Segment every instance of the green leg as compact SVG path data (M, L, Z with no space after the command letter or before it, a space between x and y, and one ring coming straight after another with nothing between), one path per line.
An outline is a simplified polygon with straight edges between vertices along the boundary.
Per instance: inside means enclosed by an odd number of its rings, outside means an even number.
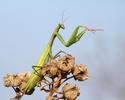
M48 55L49 55L49 59L52 59L53 58L52 53L53 52L49 52ZM40 70L41 66L32 66L32 67L35 71L35 68L39 68Z
M37 72L39 71L34 68L39 68L40 71L41 66L32 66L33 70L35 71L37 76L38 76L42 79L41 75L39 73Z
M58 54L62 53L66 54L66 52L65 52L61 50L62 51L59 51L55 56L54 55L52 59L57 59L55 58L60 57L60 55Z
M87 29L83 30L82 32L77 35L79 29L80 27L84 28L82 26L78 26L74 31L67 43L63 40L62 36L58 33L56 33L56 35L58 38L62 43L64 45L67 47L71 46L71 45L80 40L80 39L85 32L89 30Z
M33 69L37 68L41 68L41 66L32 66Z
M53 58L52 53L53 52L49 52L48 54L50 59L52 59Z

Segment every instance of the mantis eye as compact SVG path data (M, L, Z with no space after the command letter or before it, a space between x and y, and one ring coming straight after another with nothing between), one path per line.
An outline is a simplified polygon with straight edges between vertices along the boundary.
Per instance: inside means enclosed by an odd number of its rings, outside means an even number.
M64 25L63 24L59 24L60 28L65 29Z

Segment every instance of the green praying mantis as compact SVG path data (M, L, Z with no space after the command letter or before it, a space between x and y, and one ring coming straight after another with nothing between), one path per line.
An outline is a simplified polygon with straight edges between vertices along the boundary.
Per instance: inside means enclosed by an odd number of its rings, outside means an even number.
M37 64L35 65L37 66L41 66L41 67L46 64L47 64L50 59L52 59L52 46L55 39L57 37L61 42L64 46L68 47L77 42L78 42L83 35L86 31L93 31L91 32L96 31L101 31L98 29L90 29L84 26L80 26L76 27L76 28L69 39L67 43L66 43L62 37L59 33L60 28L61 29L65 29L65 27L61 22L55 29L50 39L50 40L47 45ZM34 70L31 75L29 80L28 81L24 90L24 93L27 93L31 91L36 85L40 80L42 80L43 77L40 73L38 76L38 72L39 74L41 70L39 69L41 68L35 67ZM78 34L79 27L80 28L85 28L85 29Z

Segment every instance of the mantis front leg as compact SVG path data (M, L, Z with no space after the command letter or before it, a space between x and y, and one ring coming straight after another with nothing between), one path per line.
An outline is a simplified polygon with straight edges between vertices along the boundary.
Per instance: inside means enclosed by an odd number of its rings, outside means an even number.
M61 35L57 32L56 31L56 35L58 38L62 43L64 45L67 47L68 47L80 40L80 39L82 36L86 31L90 31L91 30L84 26L78 26L74 31L70 38L69 39L67 43L65 42ZM77 35L78 31L80 27L82 28L86 28L86 29L82 31L82 32Z

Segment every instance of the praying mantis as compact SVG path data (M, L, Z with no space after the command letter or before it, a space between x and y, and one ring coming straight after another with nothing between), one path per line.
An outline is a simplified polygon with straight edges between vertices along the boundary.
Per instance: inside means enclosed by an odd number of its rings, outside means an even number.
M50 59L52 59L52 46L55 39L57 37L61 42L64 46L68 47L79 41L80 39L86 31L93 31L91 32L96 31L101 31L98 29L90 29L85 26L77 26L76 28L69 39L67 43L66 43L62 37L59 33L60 28L61 29L65 29L65 26L61 23L59 23L57 27L55 29L50 39L50 40L47 45L43 52L43 53L40 58L37 64L35 65L37 66L41 66L41 67L46 64L47 64ZM31 91L36 85L40 80L42 80L43 77L40 73L38 76L38 72L39 74L41 70L39 69L41 68L35 67L34 70L31 75L29 80L28 81L24 90L24 93L27 93ZM79 27L80 28L85 28L85 29L78 34Z

